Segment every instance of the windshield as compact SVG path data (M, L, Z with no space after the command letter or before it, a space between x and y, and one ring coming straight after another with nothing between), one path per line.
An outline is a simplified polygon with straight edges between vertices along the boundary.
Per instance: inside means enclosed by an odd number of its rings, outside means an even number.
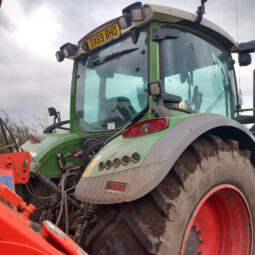
M171 107L186 109L185 110L193 112L206 112L215 113L230 117L232 116L236 98L235 95L235 80L232 59L228 52L210 43L209 42L190 33L181 31L178 39L173 40L170 39L164 40L162 44L164 72L163 76L166 94L167 93L182 97L182 103L175 105Z
M75 114L76 120L81 128L86 131L99 131L112 130L120 128L135 117L139 113L145 109L147 105L147 65L148 59L147 50L147 32L143 31L139 35L136 42L132 36L119 40L110 45L91 53L86 60L80 59L78 65L76 85L76 105Z

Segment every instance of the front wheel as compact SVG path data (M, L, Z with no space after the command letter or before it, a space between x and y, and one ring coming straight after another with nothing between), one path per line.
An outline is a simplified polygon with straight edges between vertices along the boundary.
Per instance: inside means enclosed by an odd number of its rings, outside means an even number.
M149 194L138 200L120 205L105 206L99 214L97 226L101 226L100 231L94 231L89 238L88 247L92 255L126 255L130 254L191 255L205 254L210 255L253 255L253 248L254 238L253 233L255 218L255 177L254 168L250 160L250 152L239 148L238 142L231 140L224 141L219 137L208 135L198 139L189 146L177 161L165 179Z

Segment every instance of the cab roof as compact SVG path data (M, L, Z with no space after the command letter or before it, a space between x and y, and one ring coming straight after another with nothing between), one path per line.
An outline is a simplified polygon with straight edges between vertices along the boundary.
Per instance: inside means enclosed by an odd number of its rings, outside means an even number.
M238 46L234 39L226 32L218 26L208 20L203 18L200 24L196 24L197 15L181 10L169 7L151 4L143 4L145 15L145 20L137 22L132 22L132 25L125 29L121 31L121 35L128 33L131 29L136 28L142 27L151 22L151 21L168 22L190 28L209 36L220 43L227 49L231 52L238 52ZM78 43L80 54L83 51L81 46L83 42L85 42L91 37L110 25L118 22L118 17L107 22L93 30L82 38L80 40Z

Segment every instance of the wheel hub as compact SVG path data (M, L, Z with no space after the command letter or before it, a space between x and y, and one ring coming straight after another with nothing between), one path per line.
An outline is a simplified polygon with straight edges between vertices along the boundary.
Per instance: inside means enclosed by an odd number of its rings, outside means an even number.
M250 209L248 204L244 196L239 189L231 185L225 184L216 187L209 191L201 200L196 207L186 229L180 255L195 255L199 254L214 255L226 255L252 255L253 243L253 227Z
M197 234L198 233L193 230L191 230L188 237L186 246L184 255L196 255L198 251L199 242L199 238Z

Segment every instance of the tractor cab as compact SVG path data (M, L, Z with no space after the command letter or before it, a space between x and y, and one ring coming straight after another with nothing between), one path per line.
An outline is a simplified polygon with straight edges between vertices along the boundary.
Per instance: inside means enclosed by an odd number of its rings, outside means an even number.
M55 54L60 62L66 57L74 59L74 72L72 88L71 109L71 129L77 132L105 132L117 130L124 127L129 123L155 116L167 117L192 113L215 113L232 118L236 117L235 109L238 104L237 100L236 85L234 70L234 61L231 56L232 52L237 52L238 46L230 36L214 24L204 19L199 20L198 16L180 10L153 5L143 5L136 3L123 10L123 16L106 23L93 31L80 40L77 46L67 43Z

